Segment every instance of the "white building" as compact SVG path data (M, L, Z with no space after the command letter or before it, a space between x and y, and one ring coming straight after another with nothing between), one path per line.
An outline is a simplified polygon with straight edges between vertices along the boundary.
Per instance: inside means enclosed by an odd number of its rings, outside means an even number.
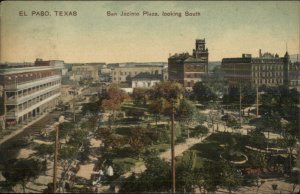
M155 74L145 73L141 73L132 78L132 88L150 88L152 87L163 80L163 75L161 74Z
M167 75L167 71L164 69L163 65L159 66L138 66L120 67L116 67L112 69L112 82L114 83L131 82L132 78L141 73L147 73L157 75ZM163 78L167 78L167 76L163 76Z
M37 64L30 66L20 66L0 65L0 83L3 87L3 96L2 94L3 107L1 111L5 121L5 128L22 123L26 123L32 121L54 109L58 102L61 95L61 66L49 61L41 66Z

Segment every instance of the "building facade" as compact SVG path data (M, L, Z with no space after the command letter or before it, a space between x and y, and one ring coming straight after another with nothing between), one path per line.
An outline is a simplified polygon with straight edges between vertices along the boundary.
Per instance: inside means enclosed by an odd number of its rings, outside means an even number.
M143 65L145 66L139 66L121 67L116 67L112 69L112 82L115 83L120 83L127 82L131 84L132 78L141 73L147 73L155 75L162 75L164 79L165 78L168 78L164 75L168 73L167 72L162 65L160 66L149 66Z
M201 81L207 76L208 72L208 50L205 46L205 39L197 39L195 44L195 48L193 51L193 55L189 55L189 53L176 54L168 58L168 70L169 80L174 81L175 81L182 84L185 88L189 90L193 87L195 83Z
M71 73L70 80L76 81L80 81L86 79L90 79L94 81L98 81L99 79L99 72L100 68L98 65L88 64L73 64Z
M159 74L141 73L132 78L132 88L150 88L154 86L158 83L162 81L163 80L163 76L160 74Z
M0 65L0 85L2 85L2 102L3 106L1 111L5 121L5 128L33 121L41 115L53 110L58 103L61 93L60 89L61 85L61 66L49 61L40 65L40 61L31 66L14 66Z
M251 83L255 85L263 85L272 86L285 85L290 86L299 84L299 65L291 63L287 51L284 56L285 57L281 57L277 54L266 53L262 54L260 49L259 56L255 58L248 54L243 54L241 58L225 58L222 60L221 69L224 74L224 78L227 80L229 85L237 85L243 82Z
M293 62L289 67L289 87L292 88L296 88L299 92L300 90L300 62Z

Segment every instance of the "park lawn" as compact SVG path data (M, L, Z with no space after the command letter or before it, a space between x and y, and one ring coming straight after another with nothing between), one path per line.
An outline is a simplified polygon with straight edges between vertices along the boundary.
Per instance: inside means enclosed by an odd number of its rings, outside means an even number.
M204 141L203 143L197 144L191 147L190 150L195 152L197 156L197 157L204 158L211 160L218 160L220 159L220 155L224 150L224 148L220 146L220 144L216 142Z
M134 167L137 162L138 164L139 160L133 158L127 157L123 158L115 158L112 160L113 166L113 167L118 173L119 174L123 174L129 171L130 171L130 169Z
M193 150L189 150L185 152L184 153L182 156L177 156L176 159L178 165L180 165L182 163L187 163L192 162L192 169L200 169L204 167L204 161L207 160L201 157L197 156L197 151Z
M159 152L164 152L168 150L169 148L170 150L170 144L161 143L163 144L150 145L146 148L149 149L153 149L158 151Z
M202 142L194 145L188 150L184 152L183 156L186 157L190 157L190 153L193 152L197 155L196 156L194 160L193 166L198 168L203 166L202 165L204 160L217 161L221 160L220 155L221 153L225 151L225 146L229 144L230 143L235 143L234 148L236 148L241 151L247 155L247 152L249 152L245 147L245 146L248 141L248 137L237 134L234 134L226 132L221 132L223 133L217 133L213 134L206 139ZM249 165L247 161L247 166Z
M131 130L130 132L131 127L119 127L115 129L115 133L120 135L127 136L129 137L131 134Z
M147 111L148 109L148 105L140 105L129 103L123 103L121 106L121 110L132 109L144 110Z

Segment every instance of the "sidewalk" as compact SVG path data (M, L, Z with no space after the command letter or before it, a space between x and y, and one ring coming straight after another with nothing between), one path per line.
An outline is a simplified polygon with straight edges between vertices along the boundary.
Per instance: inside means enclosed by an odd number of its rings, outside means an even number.
M4 136L0 141L0 145L2 144L13 137L22 132L28 127L32 125L43 118L49 114L50 113L45 113L47 114L44 114L37 118L37 119L30 122L25 125L24 124L21 128L14 131L8 135Z

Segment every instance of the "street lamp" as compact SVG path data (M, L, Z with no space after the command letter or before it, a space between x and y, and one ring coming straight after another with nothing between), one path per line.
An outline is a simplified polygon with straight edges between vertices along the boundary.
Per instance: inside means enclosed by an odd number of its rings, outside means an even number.
M59 136L59 124L63 123L64 121L64 116L60 116L58 120L58 123L55 127L56 132L55 145L54 159L53 176L53 193L57 192L56 191L57 183L56 185L57 172L57 168L58 152Z

